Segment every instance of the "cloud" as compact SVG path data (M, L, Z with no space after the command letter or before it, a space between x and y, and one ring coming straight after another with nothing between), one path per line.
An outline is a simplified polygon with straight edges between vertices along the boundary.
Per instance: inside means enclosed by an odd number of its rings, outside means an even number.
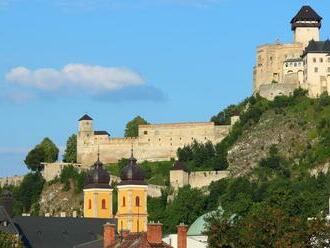
M59 70L52 68L42 68L34 70L21 66L13 68L5 75L5 80L12 86L16 88L15 92L10 92L5 95L6 99L16 102L21 102L35 98L35 95L42 96L50 96L54 97L65 96L90 96L96 99L108 99L104 96L111 96L112 101L129 100L133 99L140 100L150 100L154 101L165 98L160 96L164 94L158 89L152 86L147 85L145 79L138 73L125 67L105 67L96 65L76 64L68 64ZM136 93L133 97L133 87Z

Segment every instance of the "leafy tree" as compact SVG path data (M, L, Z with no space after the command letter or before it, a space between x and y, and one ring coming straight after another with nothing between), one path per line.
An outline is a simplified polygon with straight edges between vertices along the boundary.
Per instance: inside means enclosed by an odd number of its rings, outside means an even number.
M55 162L58 158L59 150L53 142L48 138L44 138L40 144L39 144L33 149L28 153L24 161L28 168L34 171L42 169L41 168L41 163L43 162L50 163Z
M13 211L15 215L19 215L23 212L30 212L33 205L38 203L40 195L42 191L44 183L45 182L42 176L39 172L34 172L36 173L30 173L25 176L21 184L16 188L15 188L13 193L15 201L14 204Z
M65 154L64 152L64 157L63 161L69 163L76 163L77 155L77 138L76 134L74 134L68 138L66 145Z
M129 121L126 125L125 133L125 137L137 137L138 135L138 127L139 125L150 124L147 121L140 116L138 116L133 119L134 120Z
M163 215L167 217L163 221L165 232L169 232L172 233L176 231L176 225L182 222L190 226L199 216L203 214L207 205L207 198L201 191L197 189L193 189L189 186L184 186L186 187L180 188L176 196L173 201L167 207Z
M21 242L15 235L3 232L0 231L0 247L3 248L23 248L23 246Z
M66 191L70 190L71 186L71 183L73 183L75 193L79 193L82 192L85 182L86 177L86 173L83 171L79 172L77 168L75 168L71 165L67 166L65 166L62 171L59 178L61 183L64 185L63 190Z

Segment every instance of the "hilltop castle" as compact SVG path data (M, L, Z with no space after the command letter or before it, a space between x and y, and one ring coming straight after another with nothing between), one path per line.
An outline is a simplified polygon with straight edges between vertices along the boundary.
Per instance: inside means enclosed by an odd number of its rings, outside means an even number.
M138 137L130 138L112 138L107 131L95 131L93 127L93 120L89 115L85 115L79 119L79 128L77 136L77 161L84 167L90 166L97 158L98 151L99 151L101 160L105 163L113 163L123 158L127 158L130 156L129 152L132 146L134 147L135 155L138 161L156 161L169 160L177 157L176 153L178 148L190 144L195 140L199 142L205 142L210 141L214 144L219 142L228 135L231 127L239 118L238 116L231 117L231 125L218 125L213 122L171 123L173 124L157 124L139 125L138 130Z
M303 6L295 16L291 19L291 28L294 33L294 43L284 44L277 42L273 44L268 44L257 47L256 65L253 72L253 86L254 94L258 93L265 98L272 100L275 96L282 95L289 95L293 93L294 89L300 87L307 90L310 97L317 97L324 92L330 92L330 40L320 41L320 31L322 18L309 6Z

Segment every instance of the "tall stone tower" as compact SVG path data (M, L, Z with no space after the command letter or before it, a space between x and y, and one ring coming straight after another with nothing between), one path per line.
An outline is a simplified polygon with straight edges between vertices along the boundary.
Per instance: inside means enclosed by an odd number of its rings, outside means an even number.
M92 167L88 172L87 177L87 182L84 188L84 217L89 218L113 218L112 209L112 193L113 189L109 185L110 180L110 176L108 172L103 168L103 163L98 159Z
M137 160L133 157L133 151L131 156L126 167L124 167L121 173L121 181L117 187L118 189L118 211L116 216L118 219L118 231L127 230L131 232L147 232L147 195L148 187L144 180L144 172L136 163Z
M79 126L77 138L77 162L80 163L83 161L83 153L81 152L86 151L83 149L87 149L92 137L94 133L93 126L93 119L88 115L86 114L80 118L79 121Z
M308 44L311 39L312 40L319 41L320 39L320 33L321 23L322 17L321 17L309 6L303 6L296 15L291 21L291 25L292 29L294 32L294 42L297 43L303 43L305 48Z

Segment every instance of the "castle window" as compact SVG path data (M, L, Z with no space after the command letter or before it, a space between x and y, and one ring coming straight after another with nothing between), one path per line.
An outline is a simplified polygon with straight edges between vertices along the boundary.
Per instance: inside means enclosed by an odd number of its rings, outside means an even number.
M148 142L150 142L150 139L148 139Z
M140 207L140 198L137 196L135 200L136 206L139 207Z
M328 67L328 73L330 73L330 67Z
M319 72L318 71L318 67L315 67L314 70L315 73Z
M144 131L144 135L147 135L148 133L148 131Z
M316 58L313 58L313 62L316 63Z
M126 201L125 197L123 197L122 206L125 207L126 205Z
M294 66L295 67L297 67L297 63L295 61Z
M320 58L320 63L323 63L323 58Z
M92 207L92 202L90 198L88 201L88 209L91 209Z
M102 199L102 209L106 209L106 200L104 199Z
M330 57L328 57L328 61L330 64Z
M160 141L161 141L160 137L159 140Z

